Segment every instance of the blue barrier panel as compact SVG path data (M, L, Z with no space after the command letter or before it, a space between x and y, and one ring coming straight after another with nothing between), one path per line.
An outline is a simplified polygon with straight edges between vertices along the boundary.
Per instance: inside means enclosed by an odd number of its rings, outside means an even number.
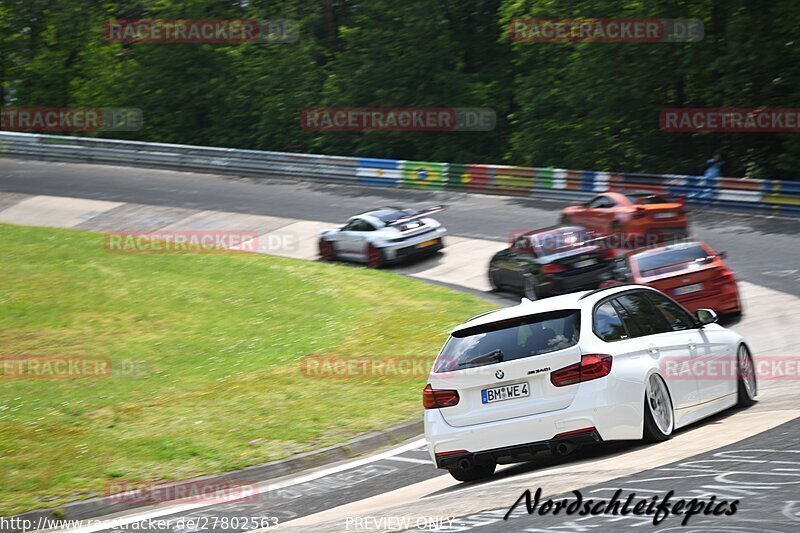
M590 192L594 190L594 185L595 171L581 171L581 190L586 191L590 191Z
M362 184L375 186L398 187L402 177L402 162L398 160L371 158L359 158L356 173L358 178L358 182Z

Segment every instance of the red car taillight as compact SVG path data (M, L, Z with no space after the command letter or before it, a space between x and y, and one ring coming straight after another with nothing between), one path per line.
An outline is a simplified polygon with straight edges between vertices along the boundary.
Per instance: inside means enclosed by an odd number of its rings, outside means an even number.
M719 275L712 281L718 286L723 286L729 284L735 284L736 280L733 272L724 268L720 270Z
M561 265L555 264L547 264L542 266L542 272L548 275L560 273L565 271L566 267Z
M434 390L429 383L423 391L423 405L425 409L430 409L447 407L457 405L460 399L457 390Z
M555 371L551 373L550 378L553 385L558 387L565 386L596 379L606 376L610 373L612 365L612 356L603 354L587 354L582 356L580 362Z

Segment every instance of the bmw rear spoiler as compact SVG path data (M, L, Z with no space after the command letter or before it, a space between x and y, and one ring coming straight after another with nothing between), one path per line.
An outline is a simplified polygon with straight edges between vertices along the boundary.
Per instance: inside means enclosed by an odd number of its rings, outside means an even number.
M392 226L401 225L413 221L418 220L425 217L441 211L445 209L446 205L438 205L418 212L417 214L399 218L392 222L386 225Z

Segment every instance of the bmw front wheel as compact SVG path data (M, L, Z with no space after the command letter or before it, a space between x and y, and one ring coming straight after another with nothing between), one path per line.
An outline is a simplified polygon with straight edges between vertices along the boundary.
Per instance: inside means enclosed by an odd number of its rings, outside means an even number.
M740 407L748 407L756 403L757 385L755 370L751 354L746 346L742 343L737 350L737 365L738 369L737 376L737 384L738 400L737 405Z

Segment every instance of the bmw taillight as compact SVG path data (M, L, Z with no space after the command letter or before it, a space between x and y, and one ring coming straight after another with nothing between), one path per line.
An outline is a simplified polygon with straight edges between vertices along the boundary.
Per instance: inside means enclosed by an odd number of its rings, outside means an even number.
M447 407L457 405L460 399L457 390L434 390L429 383L423 390L423 405L425 409L431 409Z
M566 267L562 265L556 264L547 264L542 266L542 273L549 275L560 273L565 271Z
M581 357L581 361L558 370L551 373L550 378L553 385L559 387L575 384L600 378L610 374L613 359L611 355L601 354L586 354Z

